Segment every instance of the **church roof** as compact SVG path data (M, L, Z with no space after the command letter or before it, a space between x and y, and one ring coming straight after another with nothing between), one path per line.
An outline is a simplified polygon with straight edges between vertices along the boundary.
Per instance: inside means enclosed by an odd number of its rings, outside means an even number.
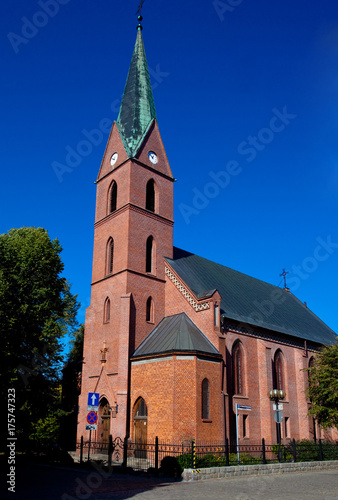
M210 296L210 291L217 289L221 296L221 313L224 318L278 332L322 344L333 344L338 337L335 333L290 292L280 288L183 250L174 247L174 259L166 259L168 263L195 295L198 299Z
M134 157L141 142L151 123L156 117L155 107L148 68L141 31L142 30L138 28L136 41L126 83L118 116L117 121L118 128L128 155L130 157Z
M206 354L221 355L218 351L201 331L185 313L181 313L163 318L160 322L143 342L138 347L132 356L140 356L180 351L187 352L198 352Z

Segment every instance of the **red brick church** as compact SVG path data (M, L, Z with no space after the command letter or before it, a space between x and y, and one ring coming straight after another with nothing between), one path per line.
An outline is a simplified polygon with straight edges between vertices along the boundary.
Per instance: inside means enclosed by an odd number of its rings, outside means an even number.
M268 443L276 442L276 425L268 392L274 388L286 390L281 431L282 440L320 437L320 430L308 415L309 402L304 393L307 383L307 372L301 371L310 365L320 345L334 343L336 334L288 290L279 288L173 246L173 189L174 179L159 131L140 25L118 117L113 124L96 182L97 186L91 301L86 313L82 391L79 402L78 436L89 437L86 425L88 392L97 392L100 396L97 430L91 432L94 441L107 441L109 434L123 438L126 434L136 441L153 442L156 435L162 440L178 443L193 439L223 443L226 437L235 441L235 404L251 407L251 411L239 410L238 430L240 443L259 443L263 436Z

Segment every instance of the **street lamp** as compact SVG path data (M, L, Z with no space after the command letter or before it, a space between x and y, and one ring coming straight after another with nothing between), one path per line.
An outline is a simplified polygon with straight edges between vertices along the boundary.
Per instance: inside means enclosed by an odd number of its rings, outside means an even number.
M283 416L282 412L279 409L278 405L279 401L285 399L286 395L286 391L279 389L274 389L270 391L269 391L268 395L272 401L274 401L276 405L275 418L275 420L277 424L277 430L278 452L278 459L280 463L281 461L281 430L280 426Z

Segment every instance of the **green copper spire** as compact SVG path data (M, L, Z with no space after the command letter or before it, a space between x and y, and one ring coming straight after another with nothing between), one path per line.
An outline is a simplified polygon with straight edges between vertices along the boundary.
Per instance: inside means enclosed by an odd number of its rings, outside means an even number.
M156 118L156 114L148 67L141 33L142 27L140 23L137 28L137 37L125 88L117 121L118 128L128 154L131 157L135 156L139 145L152 120ZM142 20L141 15L138 21Z

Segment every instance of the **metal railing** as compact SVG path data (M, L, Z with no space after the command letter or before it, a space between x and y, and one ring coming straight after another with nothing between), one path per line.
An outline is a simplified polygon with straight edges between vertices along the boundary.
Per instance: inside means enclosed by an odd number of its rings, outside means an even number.
M288 444L266 444L264 438L260 444L241 444L237 445L226 440L223 444L216 443L191 441L179 444L174 444L167 442L159 442L157 437L153 443L137 443L127 438L123 440L117 436L114 440L111 435L108 442L102 443L85 441L81 437L81 442L77 443L81 462L85 460L103 460L109 465L117 465L125 468L129 467L135 470L149 470L158 471L162 461L166 457L174 457L180 469L189 468L203 468L208 467L259 464L278 462L294 462L332 460L338 460L338 444L319 441L317 443L291 440Z

